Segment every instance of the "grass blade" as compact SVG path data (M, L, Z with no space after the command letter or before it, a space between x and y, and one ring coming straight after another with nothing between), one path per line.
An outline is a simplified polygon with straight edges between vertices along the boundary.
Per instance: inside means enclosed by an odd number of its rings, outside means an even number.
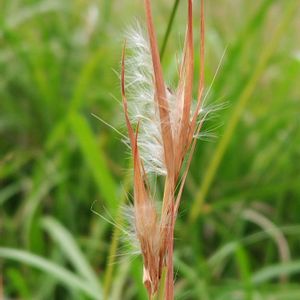
M190 220L193 221L197 218L200 213L203 203L212 184L217 171L237 126L241 116L253 93L257 84L263 73L273 53L276 49L281 38L284 34L286 28L290 21L291 17L295 11L297 3L292 1L284 13L281 21L269 43L264 48L256 66L249 80L241 94L229 120L227 126L217 147L210 163L206 171L205 177L196 195L192 209L190 211Z
M10 248L0 247L0 257L17 261L21 263L29 265L38 269L54 277L59 281L72 289L78 290L83 292L87 295L93 299L100 300L103 299L96 289L87 282L84 279L73 274L69 271L50 261L41 257L26 251Z
M169 37L172 27L176 13L178 8L179 2L179 0L175 0L172 11L170 17L167 27L163 42L160 52L160 58L162 62L163 58L166 48Z
M101 193L110 212L114 215L118 207L117 196L117 186L108 168L104 154L101 150L96 143L96 137L94 136L89 124L82 116L76 113L73 113L70 118L70 124L77 138L80 147L84 157L90 169L93 174L98 188L100 193Z
M103 293L99 282L96 275L88 263L83 254L78 247L75 241L70 233L59 223L53 218L49 217L42 218L42 224L44 228L58 244L63 252L65 253L66 257L72 264L81 276L82 276L97 290L99 295Z
M293 274L300 273L300 261L298 260L299 261L295 261L287 263L274 265L266 267L259 271L253 274L251 280L253 284L260 284L273 279L278 278L284 275L288 276Z

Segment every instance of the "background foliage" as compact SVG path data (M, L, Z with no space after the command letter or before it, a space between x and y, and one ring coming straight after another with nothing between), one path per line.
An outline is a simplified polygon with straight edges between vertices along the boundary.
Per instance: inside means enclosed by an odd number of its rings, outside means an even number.
M119 69L124 29L137 18L143 22L144 18L142 1L51 0L2 0L0 14L0 250L1 275L0 294L9 299L146 299L141 277L141 259L129 254L122 242L122 231L107 221L123 224L120 206L129 201L127 195L131 185L128 154L118 134L90 114L96 114L124 133L119 80L114 71ZM207 100L209 104L223 107L205 126L205 132L216 136L199 141L186 186L176 230L175 257L177 299L225 300L232 299L300 300L300 212L300 118L299 89L300 75L299 0L263 0L257 1L235 0L206 1L206 81L207 91L213 81ZM177 79L176 55L180 54L186 17L186 1L176 1L179 3L163 59L165 75L171 85ZM174 2L167 1L152 1L159 40L162 46ZM225 48L226 52L217 76L213 79ZM195 33L199 27L199 18L195 17ZM195 36L196 47L200 39ZM197 9L200 1L194 1Z

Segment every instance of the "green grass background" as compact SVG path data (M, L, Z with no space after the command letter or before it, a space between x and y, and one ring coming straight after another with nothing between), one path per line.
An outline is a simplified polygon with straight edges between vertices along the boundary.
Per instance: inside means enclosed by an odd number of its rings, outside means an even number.
M49 0L1 0L0 5L0 280L0 299L107 299L112 300L147 299L142 282L142 263L140 258L129 254L122 240L122 231L100 217L98 213L118 224L123 224L120 206L128 202L131 185L130 161L128 152L119 135L91 115L96 114L125 134L120 97L120 85L118 77L113 70L119 70L125 29L137 19L144 23L143 1ZM207 98L208 104L224 107L205 126L204 131L216 135L206 141L199 140L187 181L175 233L175 251L176 299L201 300L300 300L300 25L300 4L298 0L206 0L206 86L208 90L225 49L224 59ZM176 61L181 49L186 18L186 1L153 1L154 16L160 47L166 39L166 31L173 7L177 9L163 57L164 74L171 87L176 81L177 68ZM195 1L195 34L199 27L199 1ZM194 42L199 49L199 35Z

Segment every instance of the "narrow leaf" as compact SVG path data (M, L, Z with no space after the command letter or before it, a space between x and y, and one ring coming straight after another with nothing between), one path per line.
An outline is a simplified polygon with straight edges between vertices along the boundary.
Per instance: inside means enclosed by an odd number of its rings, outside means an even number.
M64 252L66 257L72 264L81 276L87 279L101 295L102 292L101 287L96 275L86 260L83 254L77 245L75 241L69 231L65 228L53 218L49 217L42 218L42 224L45 229L58 244L63 252Z
M25 251L11 248L0 247L0 257L17 261L21 263L29 265L38 269L54 277L59 281L72 289L80 291L91 297L92 299L101 300L102 296L97 290L82 278L75 275L69 271L50 261L44 258Z

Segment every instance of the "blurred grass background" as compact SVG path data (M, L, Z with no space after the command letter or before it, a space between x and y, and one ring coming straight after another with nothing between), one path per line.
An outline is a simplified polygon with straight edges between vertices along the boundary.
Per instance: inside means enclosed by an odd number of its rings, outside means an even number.
M120 206L126 202L131 183L130 164L126 147L122 144L120 136L91 115L95 114L125 133L121 105L114 99L120 99L120 86L118 77L113 70L119 70L124 31L136 18L144 23L143 1L49 0L1 0L0 21L0 273L0 299L145 299L140 258L126 254L120 230L98 216L93 210L121 224ZM300 300L300 88L300 4L298 0L263 0L257 1L235 0L206 1L206 88L211 84L223 53L226 50L220 69L210 90L207 101L213 105L226 105L215 117L207 122L204 129L217 137L199 142L188 178L176 227L175 258L176 290L177 299L204 300ZM186 1L180 1L163 58L165 76L172 86L176 78L176 55L180 54L186 17ZM174 1L152 1L159 41L162 46ZM195 14L195 34L199 26L199 19ZM199 48L199 38L195 35L195 43ZM197 11L200 1L194 1Z

